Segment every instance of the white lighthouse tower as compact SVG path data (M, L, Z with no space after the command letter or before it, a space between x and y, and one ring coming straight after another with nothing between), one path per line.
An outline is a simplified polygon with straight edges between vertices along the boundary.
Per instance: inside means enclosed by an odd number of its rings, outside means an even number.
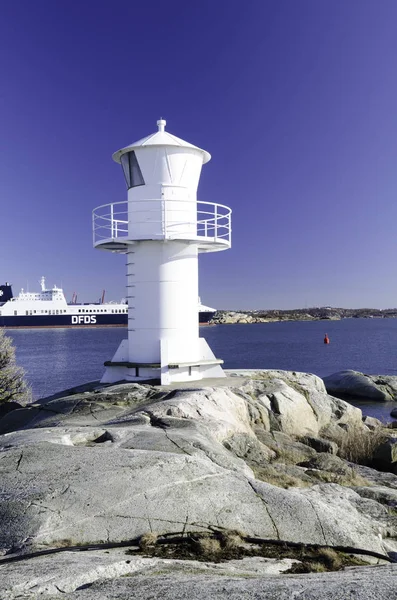
M224 205L197 201L197 190L202 166L212 158L209 153L165 131L166 120L158 120L158 131L116 152L112 157L116 162L121 163L128 190L128 201L100 206L93 211L94 247L127 254L128 340L123 340L112 360L105 363L106 370L101 382L157 380L166 385L175 381L191 381L209 377L223 377L222 361L214 356L205 339L199 337L198 314L198 253L225 250L231 247L231 210Z

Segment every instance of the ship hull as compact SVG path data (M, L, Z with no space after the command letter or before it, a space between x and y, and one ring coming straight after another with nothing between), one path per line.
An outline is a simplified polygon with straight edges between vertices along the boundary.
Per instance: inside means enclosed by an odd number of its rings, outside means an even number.
M36 315L0 316L0 328L4 328L8 329L15 328L80 328L105 327L126 327L128 323L128 314L106 314L84 315L72 315ZM209 311L199 312L199 324L204 325L208 324L214 313Z

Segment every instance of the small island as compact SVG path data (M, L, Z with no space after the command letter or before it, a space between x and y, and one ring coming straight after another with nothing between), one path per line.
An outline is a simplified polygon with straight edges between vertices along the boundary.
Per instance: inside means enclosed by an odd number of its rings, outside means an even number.
M397 308L382 309L368 308L344 308L322 307L312 307L310 308L286 309L285 310L269 309L245 310L218 310L212 319L211 324L261 323L285 321L302 321L325 320L338 320L346 318L397 318Z

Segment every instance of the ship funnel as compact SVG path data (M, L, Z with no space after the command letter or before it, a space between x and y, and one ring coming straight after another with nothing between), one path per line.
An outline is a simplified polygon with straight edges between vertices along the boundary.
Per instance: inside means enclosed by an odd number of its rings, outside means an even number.
M0 303L4 303L12 299L13 297L12 289L10 284L6 282L6 284L1 286L0 287Z

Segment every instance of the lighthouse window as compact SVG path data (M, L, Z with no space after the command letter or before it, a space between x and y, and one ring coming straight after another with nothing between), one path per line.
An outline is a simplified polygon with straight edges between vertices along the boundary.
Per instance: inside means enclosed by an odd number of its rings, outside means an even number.
M134 151L121 155L121 162L127 186L128 189L142 185L146 185Z

